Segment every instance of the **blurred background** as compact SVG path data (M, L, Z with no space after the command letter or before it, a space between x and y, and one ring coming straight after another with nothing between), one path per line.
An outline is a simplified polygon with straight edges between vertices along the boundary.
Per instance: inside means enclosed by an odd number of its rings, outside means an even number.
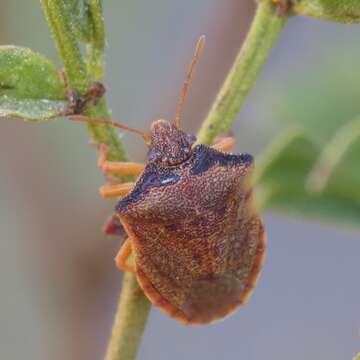
M116 239L106 238L101 230L104 220L112 211L115 202L100 199L97 188L105 181L96 166L97 152L88 145L88 139L82 125L59 120L38 124L2 119L0 125L0 359L101 359L105 350L121 285L121 272L114 267L113 258L119 248ZM350 359L360 348L359 232L355 229L271 212L264 215L268 239L268 249L264 271L252 298L248 305L226 320L208 327L188 328L181 326L156 309L152 310L138 358L142 360L194 359L295 360L312 359L341 360ZM107 93L114 118L145 130L155 118L173 119L181 85L197 39L202 33L207 36L206 47L192 84L183 119L183 126L187 131L196 132L237 52L253 16L254 5L252 0L145 1L139 0L129 2L109 0L104 3L107 32ZM278 132L291 121L316 122L317 117L335 118L344 123L360 112L359 26L348 26L302 18L289 21L234 128L238 150L259 154ZM60 65L38 1L2 0L0 6L0 43L26 46L46 55ZM122 137L132 159L142 162L146 150L142 140L125 133ZM330 125L321 129L325 135L335 130Z

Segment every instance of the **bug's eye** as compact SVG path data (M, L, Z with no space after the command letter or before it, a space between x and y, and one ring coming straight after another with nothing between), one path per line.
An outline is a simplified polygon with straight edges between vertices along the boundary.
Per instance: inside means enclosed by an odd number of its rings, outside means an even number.
M186 140L191 144L195 143L196 141L197 140L195 135L191 134L186 134Z
M148 153L147 157L148 161L153 162L153 161L157 161L160 157L160 154L155 149L151 149Z

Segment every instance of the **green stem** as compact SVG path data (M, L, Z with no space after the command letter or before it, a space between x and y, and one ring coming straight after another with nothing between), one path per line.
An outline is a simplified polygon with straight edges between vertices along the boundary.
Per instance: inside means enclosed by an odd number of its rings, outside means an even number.
M112 334L105 359L108 360L126 360L135 359L142 337L149 311L151 306L149 301L145 298L143 293L138 284L134 275L130 273L124 275L121 295L113 327Z
M206 144L211 144L217 135L227 133L231 128L249 92L254 85L258 75L270 53L270 52L286 22L287 18L276 15L276 10L271 0L262 0L259 4L249 32L232 68L229 73L207 117L202 125L198 135L198 142Z

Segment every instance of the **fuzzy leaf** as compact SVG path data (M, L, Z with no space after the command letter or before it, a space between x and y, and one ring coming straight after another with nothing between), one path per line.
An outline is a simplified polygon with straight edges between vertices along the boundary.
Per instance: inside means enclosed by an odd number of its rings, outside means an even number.
M93 30L91 41L88 48L88 69L94 80L102 81L104 75L104 57L105 39L105 35L104 20L102 10L102 2L98 0L89 0L90 11Z
M0 117L8 117L19 118L25 120L39 121L40 120L47 120L54 117L59 116L64 113L67 108L68 103L65 101L61 101L42 99L16 99L9 97L5 95L0 97Z
M298 214L311 219L321 219L325 221L347 224L354 226L360 226L360 192L359 188L360 168L353 162L358 156L358 148L350 149L345 153L338 168L333 173L327 184L322 191L317 193L310 191L307 185L307 181L311 171L321 155L321 150L303 130L288 130L278 137L264 154L263 158L258 161L257 167L256 180L259 190L260 205L289 213Z
M96 44L97 47L103 49L105 44L105 38L102 9L102 3L98 0L68 0L65 4L65 10L68 15L70 25L74 33L79 41L88 44Z
M360 0L293 0L293 11L298 15L304 15L327 20L331 20L342 23L348 23L348 24L360 22Z
M91 17L89 1L87 0L69 0L65 3L66 5L66 9L69 15L70 23L72 29L80 41L85 43L89 43L92 39L94 30Z
M64 81L58 69L45 57L26 48L10 46L2 46L0 49L0 116L6 116L17 117L30 120L42 120L59 115L65 111L67 105L64 88Z
M102 81L104 74L104 58L105 36L104 22L102 10L102 2L99 0L69 0L63 4L63 18L67 20L69 26L77 41L87 44L87 51L88 57L87 62L89 72L94 80Z

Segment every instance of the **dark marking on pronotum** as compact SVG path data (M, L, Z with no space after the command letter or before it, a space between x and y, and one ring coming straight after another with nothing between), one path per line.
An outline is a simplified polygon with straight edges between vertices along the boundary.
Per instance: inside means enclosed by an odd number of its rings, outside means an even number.
M160 168L155 164L151 164L146 167L143 174L131 193L127 196L120 200L115 209L116 211L120 211L128 205L136 202L140 200L145 196L151 188L156 187L168 186L176 183L180 180L180 176L168 170L164 170Z
M243 163L247 167L253 165L253 159L252 155L246 153L240 154L226 154L213 149L211 149L202 145L197 145L194 150L194 156L195 160L193 166L191 170L191 175L195 176L200 175L212 167L217 164L223 165L224 167L235 166Z

